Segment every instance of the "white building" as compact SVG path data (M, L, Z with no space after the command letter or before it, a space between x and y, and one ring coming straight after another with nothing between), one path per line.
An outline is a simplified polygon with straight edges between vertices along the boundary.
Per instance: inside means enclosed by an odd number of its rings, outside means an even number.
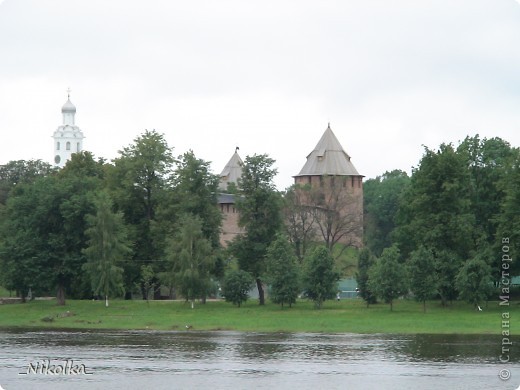
M81 152L83 149L83 134L79 127L75 125L75 120L76 108L70 100L70 90L69 92L67 101L63 106L61 110L63 117L63 124L56 129L53 136L54 142L54 162L57 167L63 167L70 158L73 153Z

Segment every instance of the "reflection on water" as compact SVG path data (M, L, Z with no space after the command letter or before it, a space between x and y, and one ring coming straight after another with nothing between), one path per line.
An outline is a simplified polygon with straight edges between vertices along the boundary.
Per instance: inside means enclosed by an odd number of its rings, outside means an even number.
M501 338L488 335L434 335L266 334L229 332L169 332L131 331L125 332L91 331L75 332L11 330L0 332L0 385L7 389L95 389L99 388L122 389L172 389L210 388L215 389L278 388L434 389L516 389L520 382L520 353L513 347L510 364L499 363ZM61 361L70 359L85 365L91 376L44 375L40 374L17 375L27 371L28 364L45 360ZM503 367L512 371L512 378L508 381L499 380L498 373ZM520 343L520 338L513 338L513 345Z

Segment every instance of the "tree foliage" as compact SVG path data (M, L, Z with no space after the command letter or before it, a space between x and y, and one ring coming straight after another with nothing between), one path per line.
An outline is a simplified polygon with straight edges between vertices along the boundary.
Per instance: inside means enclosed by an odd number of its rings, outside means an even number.
M275 303L281 304L282 308L286 303L290 307L295 303L300 291L300 285L299 274L297 266L297 259L294 253L293 249L288 241L286 235L278 234L276 240L272 242L267 251L267 279L270 285L270 298Z
M219 181L219 177L211 173L209 162L197 158L192 151L188 151L178 158L177 164L177 168L174 173L174 191L172 192L173 200L177 214L191 214L200 218L203 223L201 228L204 237L209 240L213 248L219 247L219 237L222 220L222 216L220 211L217 207L217 198Z
M92 289L95 295L103 294L104 298L107 306L110 294L118 295L124 293L123 278L123 269L120 264L131 256L131 245L128 239L122 213L114 213L112 210L112 202L108 194L104 191L97 194L95 202L96 210L95 214L87 216L88 227L85 232L88 238L88 245L83 251L89 261L82 267L89 276L91 281Z
M367 180L363 185L364 197L364 237L366 245L374 255L380 256L384 248L390 247L393 242L392 234L397 225L396 219L401 201L402 195L410 183L410 179L405 171L395 170L372 179Z
M245 228L246 233L235 238L230 247L231 253L237 258L240 269L250 273L255 279L259 294L259 302L262 306L265 302L262 278L266 270L266 259L267 249L282 227L281 206L280 194L276 190L273 180L277 172L273 167L275 161L266 155L246 156L241 179L239 181L239 197L237 203L237 207L240 214L239 219L239 225Z
M374 264L375 260L372 254L368 248L364 248L359 251L358 258L358 270L356 274L356 279L359 290L359 294L366 303L367 307L371 304L375 304L377 301L376 297L374 293L369 287L369 271Z
M404 265L399 262L400 254L396 246L384 249L382 254L373 267L369 270L369 277L368 288L372 291L381 299L390 304L390 309L393 310L393 301L397 298L407 293L408 287L406 271Z
M163 135L155 131L146 130L143 134L136 138L133 143L122 150L107 173L108 188L113 199L117 210L124 214L125 222L129 228L129 237L134 243L134 252L132 262L127 264L125 271L125 285L128 291L140 280L140 272L142 265L152 265L155 273L162 271L159 260L163 257L165 235L153 234L152 227L156 219L156 213L161 204L167 200L167 194L172 188L172 176L174 165L172 150L168 145Z
M246 302L248 298L248 294L254 283L254 279L251 274L245 271L241 270L230 270L226 273L222 287L222 291L226 301L231 302L239 307L240 307L242 303Z
M210 283L210 278L209 271L213 268L214 258L212 248L210 241L204 237L202 230L202 222L200 218L187 213L181 218L179 229L167 247L167 256L171 264L171 271L175 285L180 293L187 301L190 300L193 308L195 299L200 298L205 298L208 292Z
M339 275L334 269L334 260L328 249L323 246L317 246L305 260L303 275L303 286L306 296L314 302L316 308L320 309L324 301L335 297L337 290L337 283L339 279Z
M18 184L26 184L33 183L36 179L50 175L56 172L56 169L51 166L51 165L40 160L16 160L0 166L0 203L5 205L10 191Z
M460 270L456 278L456 285L459 292L459 297L476 307L482 302L488 299L493 289L493 281L491 277L491 267L481 258L478 256L470 260L468 260Z
M423 303L423 311L426 311L426 301L435 297L438 292L438 275L435 268L435 259L433 253L429 250L422 246L412 253L407 265L410 285L410 289L416 300Z

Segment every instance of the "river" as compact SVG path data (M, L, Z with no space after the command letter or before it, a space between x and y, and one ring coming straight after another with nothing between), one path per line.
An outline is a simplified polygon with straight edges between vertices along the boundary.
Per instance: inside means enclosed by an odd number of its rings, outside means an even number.
M513 337L509 363L500 363L502 341L500 337L488 335L433 335L281 334L223 332L95 331L41 331L13 329L0 331L0 385L6 390L31 389L111 389L285 389L484 389L516 389L520 384L520 337ZM504 380L498 376L506 377L509 371L511 378Z

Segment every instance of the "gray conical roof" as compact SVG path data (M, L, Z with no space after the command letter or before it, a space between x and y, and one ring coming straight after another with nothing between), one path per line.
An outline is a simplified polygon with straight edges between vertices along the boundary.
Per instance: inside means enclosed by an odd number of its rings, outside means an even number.
M223 170L220 175L220 181L219 188L226 191L228 183L233 183L238 184L238 179L241 177L242 173L243 162L237 152L238 148L236 148L235 152Z
M350 160L350 156L345 152L338 140L332 131L329 125L314 149L307 157L307 161L297 176L331 175L350 176L360 176L356 169Z

